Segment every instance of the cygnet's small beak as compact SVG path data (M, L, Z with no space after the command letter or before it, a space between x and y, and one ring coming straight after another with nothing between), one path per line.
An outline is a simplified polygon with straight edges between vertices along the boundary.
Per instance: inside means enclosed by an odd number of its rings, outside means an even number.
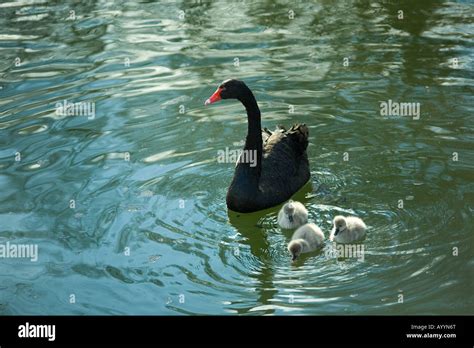
M293 220L293 216L292 215L288 215L288 219L292 224Z
M335 234L335 236L340 232L339 228L336 228L334 236Z
M298 258L297 257L296 255L292 255L292 261L294 261Z

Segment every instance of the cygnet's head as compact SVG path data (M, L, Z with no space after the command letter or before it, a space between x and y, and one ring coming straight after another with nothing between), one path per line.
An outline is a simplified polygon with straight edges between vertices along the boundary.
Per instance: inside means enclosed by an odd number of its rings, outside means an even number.
M295 207L292 200L289 201L289 202L284 205L284 212L290 222L292 223L294 219Z
M333 221L334 225L335 232L334 235L338 235L341 232L345 230L347 226L346 223L345 217L341 216L336 216Z
M288 250L292 256L292 261L295 261L301 253L302 251L302 245L299 241L295 240L294 240L290 242L288 246Z

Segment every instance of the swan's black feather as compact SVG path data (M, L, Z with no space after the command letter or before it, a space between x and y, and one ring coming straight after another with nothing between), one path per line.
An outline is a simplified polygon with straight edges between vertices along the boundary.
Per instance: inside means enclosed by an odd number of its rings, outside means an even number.
M256 211L275 206L287 200L303 186L310 178L309 162L306 151L308 144L308 127L304 124L295 124L288 130L280 125L272 132L265 128L261 129L261 114L255 96L243 81L232 79L223 82L219 87L218 91L221 99L237 99L244 105L247 112L248 130L244 148L245 152L235 167L235 173L227 193L226 202L229 209L243 213ZM253 154L254 161L243 159L248 157Z
M275 131L268 137L268 132L262 132L263 144L262 167L260 175L258 179L258 190L253 189L247 190L238 185L232 191L232 184L229 190L227 200L228 207L234 211L243 212L251 212L260 210L277 205L287 200L305 184L310 178L309 164L306 149L308 145L308 129L306 125L302 124L293 125L289 130L284 131L280 128ZM249 164L239 163L237 166L235 175L247 175L245 168L241 172L238 167L246 167ZM251 187L251 183L243 181L243 187Z

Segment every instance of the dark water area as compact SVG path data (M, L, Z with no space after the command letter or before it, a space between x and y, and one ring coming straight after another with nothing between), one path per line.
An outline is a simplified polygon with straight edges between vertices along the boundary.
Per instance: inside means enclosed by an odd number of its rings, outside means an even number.
M0 258L0 315L27 314L290 314L330 315L339 314L474 314L473 201L474 3L467 1L361 1L347 2L223 1L207 2L171 1L157 3L21 1L0 3L0 244L37 244L39 260ZM205 108L203 104L221 81L232 77L244 80L255 94L262 113L262 126L269 128L301 122L308 124L311 180L295 197L307 206L311 221L319 225L328 237L335 214L362 216L368 227L363 259L328 257L335 246L327 241L324 249L292 263L286 247L292 232L279 229L276 220L279 207L250 214L238 214L227 211L224 199L236 165L217 161L219 151L240 149L247 130L245 111L237 101L225 101ZM89 114L72 115L57 113L60 104L87 102ZM395 103L411 103L406 115L393 115Z

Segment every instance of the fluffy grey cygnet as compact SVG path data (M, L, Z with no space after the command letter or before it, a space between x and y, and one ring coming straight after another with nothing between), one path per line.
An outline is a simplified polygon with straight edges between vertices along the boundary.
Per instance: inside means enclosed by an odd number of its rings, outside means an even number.
M311 252L317 249L323 245L324 241L324 234L318 226L313 223L308 223L298 228L293 234L292 239L288 245L288 250L292 256L293 261L297 259L300 254L305 253Z
M279 212L278 217L278 223L281 228L288 229L294 229L299 227L307 223L308 219L308 212L302 203L295 201L290 200L285 204L283 206Z
M336 216L333 221L334 225L330 235L330 240L333 240L339 243L350 243L360 239L364 237L367 228L364 222L360 218L352 216L347 217L341 216Z

